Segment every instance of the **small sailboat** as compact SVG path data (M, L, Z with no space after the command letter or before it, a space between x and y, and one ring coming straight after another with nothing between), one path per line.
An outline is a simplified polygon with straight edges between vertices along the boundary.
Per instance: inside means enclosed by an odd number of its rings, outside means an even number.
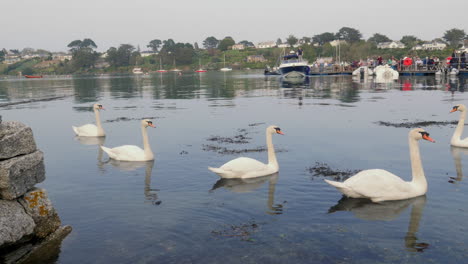
M199 69L198 69L194 71L200 73L207 72L207 70L202 68L201 61L201 59L199 59Z
M181 72L181 70L176 68L175 56L174 58L174 62L173 60L174 68L170 70L172 71L170 72Z
M164 70L162 67L162 60L160 57L160 69L155 72L164 73L168 72L166 71L168 70Z
M132 71L134 75L135 74L143 74L144 73L141 68L137 67L134 67Z
M222 71L226 71L224 72L228 71L232 71L232 68L230 68L226 67L226 57L224 52L224 67L219 70Z

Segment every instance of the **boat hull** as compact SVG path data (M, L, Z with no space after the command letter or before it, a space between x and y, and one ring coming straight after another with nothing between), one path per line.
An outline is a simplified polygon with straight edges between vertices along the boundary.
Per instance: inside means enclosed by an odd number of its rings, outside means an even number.
M309 72L310 68L306 65L298 65L294 66L290 66L280 67L279 70L281 74L282 75L286 78L302 78L306 76Z

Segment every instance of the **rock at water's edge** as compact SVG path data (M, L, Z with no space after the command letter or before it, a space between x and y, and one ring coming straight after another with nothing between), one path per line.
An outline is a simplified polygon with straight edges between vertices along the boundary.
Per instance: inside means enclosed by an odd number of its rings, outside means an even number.
M60 227L61 223L60 219L50 200L48 198L47 193L44 189L38 188L34 188L34 189L26 193L23 197L18 200L25 209L27 214L29 214L33 219L36 225L34 231L34 235L37 237L42 238L46 237Z
M0 200L0 247L17 242L25 236L32 234L35 227L34 221L32 217L26 213L22 205L16 201L10 201Z
M31 128L19 122L10 121L10 122L0 123L0 160L15 157L19 155L28 154L33 152L37 149L36 145Z
M0 199L13 200L23 195L37 184L45 180L45 170L43 154L40 150L33 153L16 157L11 159L0 161Z

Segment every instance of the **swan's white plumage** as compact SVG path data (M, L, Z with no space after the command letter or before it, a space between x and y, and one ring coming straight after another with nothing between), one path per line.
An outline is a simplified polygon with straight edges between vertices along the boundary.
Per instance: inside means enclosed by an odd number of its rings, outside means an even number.
M248 178L259 177L269 175L278 172L279 166L277 162L275 153L274 148L271 137L274 133L282 134L281 130L276 126L269 126L266 130L267 145L268 153L268 164L263 163L252 158L244 157L237 158L228 162L217 168L208 167L208 169L214 172L223 178Z
M459 120L456 128L451 139L451 145L454 146L459 147L468 148L468 138L462 139L461 138L462 132L463 134L464 125L466 117L466 109L465 105L461 104L457 104L459 105L454 106L451 112L459 111L461 112Z
M101 124L99 110L101 109L105 109L99 104L94 104L93 106L93 110L95 114L96 122L97 125L91 124L86 124L82 126L76 127L77 126L72 126L72 128L76 135L82 137L98 137L105 136L105 133L103 129Z
M113 148L109 148L102 146L101 147L109 156L111 158L116 160L129 161L142 161L146 160L145 158L145 154L144 150L137 146L133 145L125 145Z
M146 128L150 126L154 127L151 121L146 119L141 121L141 127L142 131L143 143L144 148L142 150L140 147L133 145L125 145L113 148L109 148L101 146L102 150L108 154L111 159L123 161L145 161L154 160L154 154L153 154L149 144Z
M408 182L393 174L385 170L379 169L364 170L351 177L343 182L324 180L329 184L333 186L346 196L354 198L366 198L370 199L374 202L378 202L392 200L401 200L416 197L425 194L427 190L427 184L422 167L418 149L417 140L422 139L433 141L428 135L424 136L425 131L421 129L414 129L409 132L410 154L412 166L413 180Z

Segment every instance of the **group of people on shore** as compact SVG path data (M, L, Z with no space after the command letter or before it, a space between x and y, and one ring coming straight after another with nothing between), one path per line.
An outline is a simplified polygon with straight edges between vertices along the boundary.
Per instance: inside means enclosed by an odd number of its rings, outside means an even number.
M408 56L398 59L392 56L387 59L385 59L381 56L368 57L367 59L355 60L350 63L346 62L335 63L331 59L327 60L323 58L319 58L312 64L312 68L317 68L322 69L327 66L340 67L345 70L353 70L362 66L366 66L372 68L382 65L387 65L396 70L436 70L442 68L446 68L450 69L454 68L459 69L467 69L468 54L466 52L458 53L453 52L451 56L441 59L436 56L423 57L415 56Z

